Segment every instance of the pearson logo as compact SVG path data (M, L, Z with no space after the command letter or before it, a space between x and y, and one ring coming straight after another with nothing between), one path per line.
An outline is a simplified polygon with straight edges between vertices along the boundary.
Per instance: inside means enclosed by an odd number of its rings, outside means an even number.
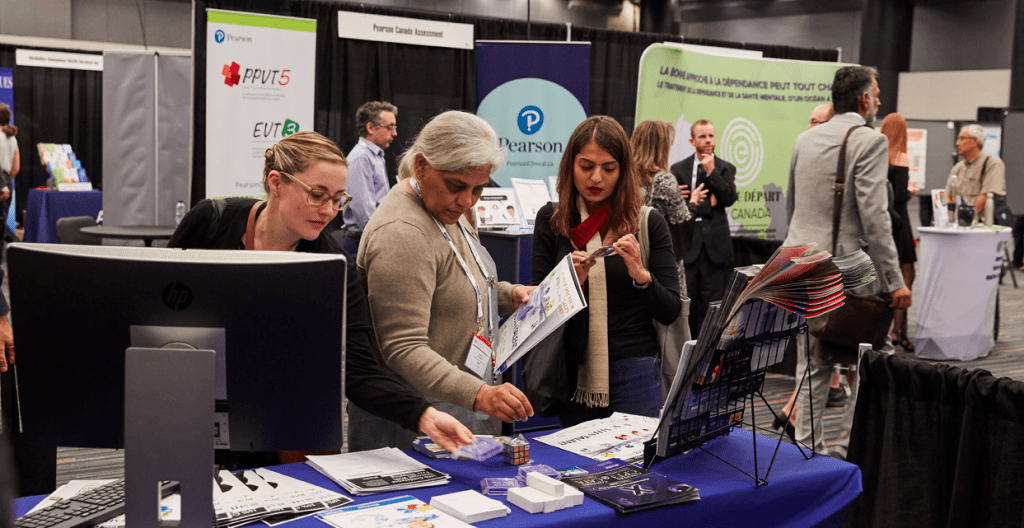
M530 105L521 109L518 115L517 120L518 127L523 134L528 135L532 135L539 131L543 125L544 119L544 113L536 106Z
M225 40L226 34L223 30L217 30L215 33L214 38L217 43L221 43Z

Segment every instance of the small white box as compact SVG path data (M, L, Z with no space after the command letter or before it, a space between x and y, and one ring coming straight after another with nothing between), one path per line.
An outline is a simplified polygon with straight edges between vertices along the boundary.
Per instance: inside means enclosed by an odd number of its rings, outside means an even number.
M452 493L433 497L430 502L431 506L448 514L466 523L471 524L505 516L509 514L511 510L501 502L487 497L473 490L468 490L460 492Z
M509 502L532 514L537 513L553 511L547 504L554 498L536 489L528 487L523 487L519 488L512 488L508 490L507 498Z
M561 497L564 493L565 484L541 473L537 472L531 472L526 474L527 480L527 485L554 497Z
M568 498L569 502L568 507L578 506L583 504L584 494L575 487L570 485L566 485L564 489L564 496Z

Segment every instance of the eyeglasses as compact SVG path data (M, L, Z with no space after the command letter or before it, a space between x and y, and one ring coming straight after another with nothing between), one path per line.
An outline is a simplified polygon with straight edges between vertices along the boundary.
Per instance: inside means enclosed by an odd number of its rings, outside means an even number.
M389 130L391 132L395 132L397 129L397 124L386 125L388 126L378 125L374 125L378 128L385 128Z
M312 188L295 177L283 171L277 170L277 172L302 186L307 193L307 203L317 207L321 207L329 201L332 202L333 208L338 211L342 210L351 203L353 197L342 191L339 196L333 197L319 189Z

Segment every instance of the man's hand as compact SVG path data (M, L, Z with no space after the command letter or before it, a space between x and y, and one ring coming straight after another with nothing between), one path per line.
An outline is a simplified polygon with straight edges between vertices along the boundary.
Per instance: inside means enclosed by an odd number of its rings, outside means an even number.
M482 412L506 422L523 421L534 414L532 406L525 395L517 388L511 384L505 383L498 386L483 385L479 390L475 401L473 410Z
M10 325L7 314L0 317L0 348L0 372L6 372L8 369L8 364L13 365L15 362L15 357L13 335L12 327Z
M908 309L911 305L911 290L905 286L897 290L891 292L892 299L890 307L894 309Z
M469 444L475 441L475 437L470 430L449 414L442 412L431 406L424 411L418 422L418 429L423 433L429 436L432 441L444 449L453 452L461 446Z
M1 192L0 193L0 201L7 200L10 196L10 189L6 189Z
M974 202L975 210L976 208L977 213L981 213L984 209L987 199L987 195L983 193L978 195Z
M696 154L698 160L701 164L705 170L706 174L711 174L715 167L713 154L703 154L698 151Z
M537 287L535 286L517 285L511 292L514 306L518 308L522 304L528 302L532 293Z

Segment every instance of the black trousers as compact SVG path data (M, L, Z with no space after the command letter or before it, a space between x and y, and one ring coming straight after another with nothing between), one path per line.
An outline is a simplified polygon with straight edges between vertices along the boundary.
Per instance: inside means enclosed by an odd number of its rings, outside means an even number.
M702 325L707 313L710 302L722 300L726 282L729 276L729 270L726 264L712 262L708 256L706 249L702 248L697 258L693 263L686 263L686 275L687 293L691 300L689 322L692 339L697 339Z
M1014 242L1014 249L1012 263L1014 267L1019 267L1024 266L1024 215L1016 215L1012 233Z

